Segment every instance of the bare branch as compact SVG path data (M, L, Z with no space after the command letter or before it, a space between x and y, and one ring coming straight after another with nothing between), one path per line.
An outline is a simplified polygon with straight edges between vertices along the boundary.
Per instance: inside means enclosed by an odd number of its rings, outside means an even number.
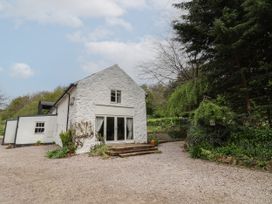
M154 51L156 53L155 57L152 61L146 62L140 65L141 71L141 77L148 80L154 80L164 84L170 81L176 81L177 79L181 81L185 81L189 80L193 78L194 71L192 71L192 66L190 63L192 59L188 56L186 54L183 50L184 50L184 46L183 46L178 42L173 40L169 40L162 43L158 43Z

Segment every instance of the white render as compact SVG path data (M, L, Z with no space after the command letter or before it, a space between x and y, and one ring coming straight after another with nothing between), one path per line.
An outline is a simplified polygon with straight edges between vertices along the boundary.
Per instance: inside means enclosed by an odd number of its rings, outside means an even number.
M62 147L62 145L59 134L69 129L73 123L87 122L91 123L95 133L95 128L96 116L111 117L115 117L115 123L118 116L124 118L125 123L124 126L126 129L126 118L133 118L133 139L128 140L128 139L110 141L107 143L147 143L146 113L145 94L144 90L137 85L117 64L110 67L78 81L70 86L62 97L55 103L55 107L51 110L51 114L55 114L55 116L41 116L40 121L44 120L48 125L48 132L40 135L40 137L34 134L34 129L33 125L38 117L28 118L19 117L19 126L17 132L17 136L16 143L19 142L18 144L35 143L39 140L43 143L54 142ZM81 153L88 152L92 146L98 143L96 137L89 139L85 139L83 147L77 150L77 153ZM111 90L121 90L121 103L115 103L111 102ZM115 138L117 132L116 127L114 127L114 132Z
M6 123L5 131L5 135L3 139L2 144L12 144L14 143L15 135L16 132L17 120L8 120Z
M18 123L17 134L15 142L16 145L23 145L37 143L37 142L44 143L52 143L54 140L53 134L54 134L56 126L55 127L56 121L56 116L50 115L46 116L35 116L19 117ZM35 127L37 122L44 122L45 126L45 131L42 133L35 133Z
M85 121L90 121L95 127L95 117L100 115L105 116L116 116L133 117L134 125L134 140L126 142L145 143L147 142L146 113L145 92L117 65L110 67L82 80L78 81L74 95L75 98L74 103L70 108L70 123ZM110 98L110 93L112 89L121 90L121 104L111 103ZM84 152L97 142L93 137L92 141L88 141L88 145L83 147L84 150L78 150L79 153Z

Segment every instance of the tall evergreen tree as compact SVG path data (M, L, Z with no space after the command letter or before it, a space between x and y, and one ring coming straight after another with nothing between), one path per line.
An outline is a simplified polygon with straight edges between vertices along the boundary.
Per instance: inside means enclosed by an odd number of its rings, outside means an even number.
M271 0L193 0L189 2L174 4L178 9L188 9L188 14L182 16L182 20L174 22L174 29L177 34L177 39L186 45L186 52L192 55L198 55L197 61L203 64L202 73L206 75L210 84L210 94L213 96L220 94L225 96L236 111L242 113L250 113L253 107L266 107L268 117L271 111L271 85L272 62L271 55L272 37L272 10Z

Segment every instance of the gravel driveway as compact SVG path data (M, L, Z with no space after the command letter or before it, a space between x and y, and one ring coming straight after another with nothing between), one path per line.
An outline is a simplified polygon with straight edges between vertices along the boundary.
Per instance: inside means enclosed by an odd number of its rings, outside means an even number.
M85 155L76 156L68 159L50 160L44 157L47 150L55 147L51 146L26 147L13 149L5 149L2 145L0 148L0 203L112 203L110 204L119 203L129 204L136 203L234 203L258 203L263 204L268 203L272 204L272 174L264 172L256 171L237 167L233 167L200 160L196 160L189 158L188 154L182 151L182 142L166 143L161 145L160 150L164 153L158 154L124 158L101 159L89 157Z

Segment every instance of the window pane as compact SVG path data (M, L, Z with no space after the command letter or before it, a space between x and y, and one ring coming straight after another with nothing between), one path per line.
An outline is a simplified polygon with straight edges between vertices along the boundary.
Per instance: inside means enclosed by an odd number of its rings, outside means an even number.
M104 137L104 117L96 117L96 122L95 127L96 131L99 136L100 137Z
M119 89L117 92L117 103L121 103L121 91Z
M124 132L124 127L125 129L124 124L124 118L118 117L117 120L117 139L120 140L124 140L125 137L123 136L125 135Z
M116 91L115 90L111 90L111 102L116 102Z
M106 139L109 141L115 140L114 139L114 117L107 117L107 135Z
M127 118L127 119L126 123L127 121L126 127L127 135L127 139L133 139L133 118Z

